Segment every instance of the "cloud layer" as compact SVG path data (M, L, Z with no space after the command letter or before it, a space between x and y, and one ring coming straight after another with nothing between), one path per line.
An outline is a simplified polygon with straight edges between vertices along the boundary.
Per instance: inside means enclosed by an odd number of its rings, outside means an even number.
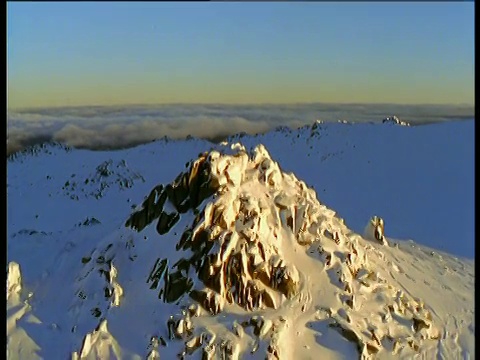
M7 116L7 155L35 144L53 140L78 148L101 149L117 149L145 143L165 136L175 139L183 139L189 135L214 141L220 140L235 133L244 132L250 134L261 133L281 125L294 128L307 124L311 124L317 119L328 121L346 120L357 122L378 122L387 116L394 115L415 125L466 118L474 118L474 108L465 106L412 105L362 105L328 104L304 104L297 105L184 105L80 107L33 109L17 111L8 111Z

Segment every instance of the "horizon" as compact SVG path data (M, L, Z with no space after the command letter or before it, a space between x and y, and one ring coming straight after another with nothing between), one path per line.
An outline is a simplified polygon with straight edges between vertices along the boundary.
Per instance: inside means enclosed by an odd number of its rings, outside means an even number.
M149 107L196 106L213 106L236 107L253 106L251 107L273 106L284 107L316 105L335 106L387 106L410 107L453 107L472 108L473 111L476 104L460 103L402 103L380 102L325 102L317 101L315 102L292 102L278 103L272 102L270 103L266 102L254 103L256 102L236 103L197 102L182 102L160 103L126 103L104 104L61 105L51 106L37 106L13 108L7 108L7 112L22 112L36 110L63 109L76 108L106 108L123 107L127 108L132 107Z
M116 106L203 105L249 105L350 104L431 105L474 106L474 2L444 3L209 3L142 3L122 2L118 3L7 3L7 111L45 108Z
M312 124L316 121L333 122L344 120L357 123L380 122L386 117L394 115L412 125L418 125L466 119L474 119L474 107L457 105L406 105L384 104L340 104L311 103L305 104L242 105L202 104L90 106L35 108L20 110L7 110L7 155L30 146L50 141L55 141L79 148L97 149L110 148L123 148L149 142L158 138L185 139L188 135L198 138L212 140L224 139L228 136L244 132L249 134L262 133L272 130L279 126L294 128Z

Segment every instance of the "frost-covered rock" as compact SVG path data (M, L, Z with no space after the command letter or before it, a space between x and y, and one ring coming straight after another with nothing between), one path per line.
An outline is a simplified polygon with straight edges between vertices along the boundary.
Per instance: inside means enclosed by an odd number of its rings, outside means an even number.
M20 266L18 263L11 261L13 262L9 262L8 266L7 275L7 300L11 295L20 293L20 292L22 288L22 279L21 275Z
M377 216L373 216L368 223L365 228L364 235L367 239L376 241L380 243L385 245L387 242L385 237L384 228L384 220L381 218Z
M76 360L104 359L112 359L114 358L119 359L121 358L119 345L115 339L110 333L107 327L107 320L102 320L95 330L85 335L82 346L79 352L74 352L72 355L72 359Z
M409 123L405 121L401 121L398 117L394 116L388 116L382 120L382 123L386 124L397 125L406 126L410 126L410 124Z

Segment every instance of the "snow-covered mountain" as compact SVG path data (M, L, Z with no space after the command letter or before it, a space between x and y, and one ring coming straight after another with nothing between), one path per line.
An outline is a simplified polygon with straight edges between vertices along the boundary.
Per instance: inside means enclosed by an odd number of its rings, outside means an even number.
M388 116L382 120L382 123L387 124L399 125L404 126L411 126L408 122L400 120L398 117L394 116Z
M72 149L56 144L36 147L10 158L7 165L7 358L177 358L278 358L282 359L351 358L465 358L474 357L473 168L473 120L417 127L391 126L380 124L315 124L295 130L284 128L259 136L236 136L216 145L203 140L159 141L120 151L102 152ZM374 214L385 220L385 241L377 241L368 224Z

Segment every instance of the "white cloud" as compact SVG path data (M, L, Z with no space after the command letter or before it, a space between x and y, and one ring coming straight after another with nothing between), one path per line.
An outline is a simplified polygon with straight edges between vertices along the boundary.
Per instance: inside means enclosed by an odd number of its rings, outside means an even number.
M92 148L117 148L139 144L166 136L175 139L184 138L188 135L208 139L217 139L243 131L251 134L264 132L281 125L295 128L307 124L311 124L318 119L329 121L346 120L359 122L380 121L386 116L394 115L413 124L417 124L440 121L458 117L474 117L474 107L438 106L316 104L298 105L182 105L87 107L76 107L33 109L7 113L7 154L36 143L51 140L62 142L75 147Z

